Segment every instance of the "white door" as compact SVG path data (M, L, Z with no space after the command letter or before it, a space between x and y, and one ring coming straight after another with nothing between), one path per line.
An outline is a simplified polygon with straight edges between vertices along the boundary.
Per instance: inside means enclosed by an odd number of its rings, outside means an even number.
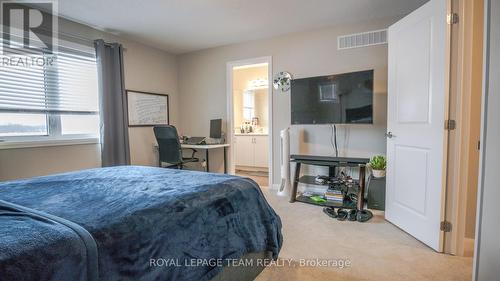
M389 58L388 79L387 170L386 219L437 251L441 251L442 242L440 236L441 207L444 181L445 135L444 125L447 96L445 84L446 80L446 0L431 0L389 28Z
M235 136L236 153L235 158L235 164L239 166L253 166L254 164L254 148L253 137L251 136Z
M268 147L268 136L255 136L254 138L255 152L255 165L256 167L260 167L267 168L268 166L268 154L269 156Z

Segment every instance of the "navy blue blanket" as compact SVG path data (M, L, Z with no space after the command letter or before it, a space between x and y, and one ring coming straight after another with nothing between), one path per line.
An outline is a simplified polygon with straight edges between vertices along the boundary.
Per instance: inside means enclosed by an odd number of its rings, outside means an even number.
M99 274L100 280L209 280L223 269L212 261L239 258L250 252L270 251L276 259L282 244L281 221L266 201L257 185L253 181L233 176L147 167L124 166L119 167L95 169L4 183L0 183L0 199L9 202L69 220L81 226L91 233L97 243ZM74 231L55 222L9 209L0 207L0 275L2 280L84 280L86 268L85 250L80 239Z

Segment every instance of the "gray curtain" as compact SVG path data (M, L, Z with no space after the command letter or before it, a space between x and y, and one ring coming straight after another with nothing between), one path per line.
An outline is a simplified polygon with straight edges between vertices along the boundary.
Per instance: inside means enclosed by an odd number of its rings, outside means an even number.
M123 49L121 44L116 43L110 44L106 43L102 40L96 40L94 43L96 51L96 55L98 70L99 96L100 122L101 156L102 166L105 167L130 164L130 158L128 132L128 126L127 103L125 95L123 68Z

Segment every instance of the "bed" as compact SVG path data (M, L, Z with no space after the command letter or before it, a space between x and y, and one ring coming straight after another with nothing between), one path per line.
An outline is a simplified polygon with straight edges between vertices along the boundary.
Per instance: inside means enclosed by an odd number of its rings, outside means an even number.
M254 263L257 258L277 259L282 243L280 218L268 204L257 184L249 179L228 175L138 166L119 166L121 167L102 168L0 183L0 275L2 280L225 280L236 276L252 278L264 268ZM243 258L251 258L246 267L231 267L234 261Z

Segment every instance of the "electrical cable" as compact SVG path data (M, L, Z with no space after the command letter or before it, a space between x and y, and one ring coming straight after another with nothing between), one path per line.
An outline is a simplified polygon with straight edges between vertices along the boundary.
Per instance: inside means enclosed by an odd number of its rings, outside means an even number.
M331 131L330 142L333 150L335 151L335 147L333 137L334 133L334 129L332 124L330 124Z
M331 134L330 141L332 146L332 150L333 148L335 152L335 157L338 157L337 137L336 126L335 124L331 125L330 124L331 130Z
M336 157L338 157L338 153L337 138L337 133L336 126L335 124L333 125L334 131L334 137L335 149Z

